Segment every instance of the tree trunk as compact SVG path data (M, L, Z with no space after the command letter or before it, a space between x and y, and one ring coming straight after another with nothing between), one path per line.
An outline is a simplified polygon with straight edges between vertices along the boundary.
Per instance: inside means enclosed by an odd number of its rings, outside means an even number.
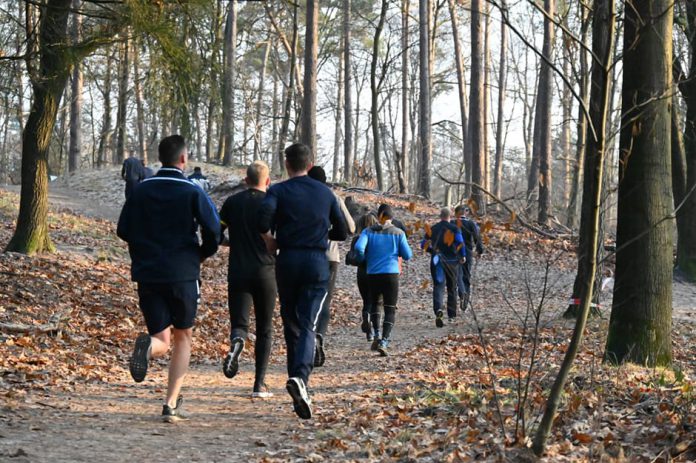
M482 0L471 0L471 87L470 94L469 135L471 142L472 163L471 176L472 183L483 186L484 178L484 132L485 128L483 124L484 118L483 112L485 107L483 100L484 94L483 43ZM483 192L477 188L473 188L471 196L477 214L485 215L485 203Z
M693 82L696 78L696 4L692 2L686 2L689 33L690 51L690 64L689 75L685 82L681 85L686 104L687 114L684 135L685 150L684 161L685 176L684 195L683 199L674 202L678 205L682 203L681 208L677 213L678 235L677 258L677 265L680 271L691 281L696 281L696 220L696 161L696 82Z
M455 0L448 0L450 14L452 26L453 39L455 51L455 61L458 87L459 107L462 137L462 155L465 171L468 172L471 170L471 153L469 149L470 145L469 141L468 132L469 127L465 76L464 61L463 52L460 39L459 22Z
M420 67L419 133L420 157L418 189L420 194L427 198L431 198L431 104L430 71L429 67L430 53L430 32L429 22L430 0L419 0L419 27L420 37L419 41L420 47Z
M317 151L316 112L317 94L317 71L318 49L318 32L319 0L307 0L307 8L304 65L305 69L303 84L303 91L304 95L302 107L301 124L301 142L309 147L313 161L316 159Z
M70 135L68 155L68 172L73 172L79 168L81 157L82 136L81 123L82 97L83 78L81 66L78 62L73 68L71 88L70 123ZM82 18L81 14L74 14L72 22L71 35L72 43L77 43L80 38L80 30ZM80 0L73 0L72 4L72 8L77 11L80 6Z
M409 189L410 170L409 153L409 114L410 110L409 85L409 51L408 47L409 41L409 18L410 0L402 0L402 25L401 44L402 66L402 91L401 95L402 117L402 137L400 158L398 162L401 162L401 174L399 178L399 189L400 193L406 193Z
M54 250L48 232L48 153L59 104L70 74L70 66L65 61L65 55L62 49L68 41L68 19L71 0L53 0L48 2L41 16L39 27L39 47L40 59L38 73L32 80L33 96L31 110L23 132L22 151L20 207L15 231L5 250L30 254Z
M381 160L380 130L379 123L379 105L378 101L380 86L377 81L377 66L379 54L380 37L385 24L388 5L387 0L382 0L380 14L373 41L370 75L371 103L371 120L373 143L373 151L377 180L378 190L384 191L384 183Z
M145 164L148 164L147 142L146 139L145 120L142 85L140 73L140 52L138 44L134 42L133 53L133 73L136 107L136 121L138 136L138 148L139 156Z
M351 0L343 0L343 29L342 27L343 39L344 67L344 100L344 169L343 176L345 181L350 185L353 180L353 137L352 114L352 79L351 56Z
M222 164L225 166L230 166L233 158L234 142L234 128L235 118L234 95L234 84L236 69L236 47L237 25L237 0L230 0L228 13L225 26L224 37L223 98L223 127L224 147Z
M278 149L279 157L279 163L278 167L280 172L284 173L285 169L284 158L284 152L286 140L289 132L289 126L291 115L292 105L294 97L295 79L296 56L298 37L298 23L297 18L298 6L295 2L293 5L293 25L292 45L289 60L289 83L286 89L286 96L280 133L279 136L279 145Z
M498 84L499 88L498 95L498 110L497 115L495 159L494 176L494 194L501 198L502 196L502 177L503 165L505 105L507 78L507 26L503 20L501 23L499 73ZM507 5L505 0L501 0L501 6L505 15L507 15Z
M489 148L489 118L491 102L490 79L491 64L490 47L490 10L487 0L483 2L484 29L484 85L483 108L483 159L482 163L483 169L483 187L490 191L490 171Z
M340 168L341 164L340 159L341 135L341 126L343 111L343 95L344 66L344 56L341 49L338 53L338 77L337 88L335 121L334 140L332 175L333 182L338 182L340 179Z
M262 68L259 82L256 109L254 142L254 161L261 159L262 145L262 129L261 118L263 103L264 88L266 77L266 71L270 54L271 44L271 38L268 37L262 63Z
M273 86L273 98L271 112L272 110L272 133L271 150L269 164L272 172L277 172L276 167L280 161L278 157L278 152L276 148L278 144L279 128L278 124L279 114L279 72L277 55L275 55L274 63Z
M625 8L622 113L619 174L616 271L614 296L604 360L612 363L633 362L644 365L669 365L672 359L671 332L672 292L672 238L673 222L669 218L672 212L671 169L671 98L665 97L672 92L672 38L673 6L671 0L655 0L651 2L628 0Z
M577 137L575 151L576 155L571 171L571 180L566 225L573 230L577 224L577 209L584 158L587 124L586 116L583 110L583 105L587 103L589 94L588 79L589 70L588 65L588 53L580 46L579 59L580 64L579 77L579 94L583 104L578 104L577 129ZM591 21L589 17L589 9L579 1L578 6L580 10L581 22L581 40L584 45L587 42L588 32Z
M115 153L116 157L114 163L118 165L122 164L125 158L125 154L127 141L127 133L126 128L128 95L129 75L129 40L126 34L126 37L121 44L121 50L119 64L119 88L117 118L117 132L116 149Z
M111 105L111 89L112 85L111 74L113 63L113 52L109 50L107 53L107 58L103 88L103 119L100 133L97 164L100 169L111 157L109 152L112 146L111 139L112 135L111 120L112 122Z
M544 6L546 13L544 24L544 41L542 53L545 58L541 63L536 112L536 116L539 120L539 135L534 146L539 162L539 172L538 185L539 191L538 222L545 225L549 223L552 212L552 145L551 122L552 90L553 83L551 66L547 62L553 62L554 24L548 17L554 18L555 0L544 0Z
M563 207L567 210L569 201L570 187L570 173L571 151L571 128L572 106L572 95L570 87L564 86L562 92L562 116L561 137L562 161L564 169L563 184ZM563 51L563 62L564 74L568 76L572 75L571 56L571 51L565 42L562 49Z

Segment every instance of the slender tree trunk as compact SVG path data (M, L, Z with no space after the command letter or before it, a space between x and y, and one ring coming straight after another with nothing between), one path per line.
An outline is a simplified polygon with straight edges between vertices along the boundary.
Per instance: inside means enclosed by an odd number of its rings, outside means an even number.
M302 107L301 124L301 142L309 147L313 162L316 158L317 150L316 114L317 90L318 33L319 0L307 0L307 10L304 63L305 67L305 71L303 83L303 89L304 95Z
M563 207L567 210L570 192L570 174L571 152L571 128L572 106L572 95L569 87L564 86L562 92L562 116L563 118L561 130L561 136L562 158L564 170L563 199ZM572 75L571 56L571 52L566 44L563 45L563 62L564 74L568 76Z
M113 52L107 49L107 58L105 70L103 97L104 97L103 106L103 118L99 142L97 165L100 169L111 157L109 151L112 146L111 139L112 135L111 120L112 122L111 105L111 94L112 80L111 80L113 61Z
M452 26L453 39L455 51L455 62L458 86L459 108L461 124L462 138L462 157L465 171L471 171L471 156L468 132L469 127L465 75L463 51L460 40L459 21L455 0L448 0L450 14Z
M70 65L64 61L65 57L62 49L68 41L68 19L71 0L51 0L45 7L39 23L39 49L40 57L38 73L32 77L33 98L31 110L23 132L21 176L22 180L19 212L15 231L5 250L30 254L54 250L48 231L48 153L59 104L70 74Z
M499 88L498 93L498 105L496 133L495 165L494 172L494 192L497 197L502 197L502 181L504 138L505 100L506 96L507 74L507 26L503 20L500 25L501 29L500 42L500 50L499 73L498 84ZM501 0L501 6L506 15L507 13L507 5L505 0Z
M372 55L370 72L371 98L371 120L373 143L373 151L378 189L384 191L384 183L381 160L380 132L379 107L378 97L379 97L380 86L377 81L377 67L379 55L380 37L385 24L388 5L387 0L382 0L381 5L381 10L373 41Z
M115 158L114 163L118 165L122 164L126 156L125 156L127 141L127 132L126 128L128 96L129 76L129 39L126 37L121 44L121 50L119 64L119 88L117 118L117 134Z
M276 167L280 161L276 147L278 146L279 132L279 127L278 123L279 115L279 74L277 54L276 53L274 61L273 87L272 116L272 133L271 150L269 162L272 171L277 172Z
M343 23L342 27L343 41L344 66L345 70L344 75L344 144L344 169L343 176L346 183L351 184L353 180L353 137L352 114L352 79L351 56L351 0L343 0Z
M491 66L490 43L490 10L487 0L483 2L484 11L484 86L483 109L483 157L483 187L490 190L490 171L489 148L489 117L491 104L490 77Z
M334 140L333 161L333 169L332 178L333 182L338 182L340 179L340 170L341 164L340 159L341 137L341 126L343 111L343 87L344 73L344 56L341 50L339 50L338 57L338 76L337 88L335 122Z
M230 0L229 5L229 10L227 15L224 33L224 60L223 83L223 127L224 147L222 164L225 166L230 166L233 160L235 111L234 102L234 85L236 70L236 47L237 25L237 0Z
M402 66L402 91L401 95L402 117L402 136L400 160L401 166L401 175L399 178L399 189L400 193L405 193L409 190L410 168L410 164L409 159L410 155L409 144L409 115L410 111L409 84L409 18L410 0L402 0L402 23L401 44Z
M145 164L148 164L147 142L146 139L145 120L142 85L140 73L140 52L138 44L134 42L133 51L133 62L134 66L133 73L136 107L136 112L138 139L138 148L139 156Z
M672 213L671 168L671 124L672 58L673 3L669 0L655 0L651 2L628 0L625 8L622 113L620 148L616 270L614 295L605 355L605 360L612 363L633 362L645 365L670 365L672 358L671 332L672 308L672 239L673 221L668 219Z
M262 62L262 66L261 75L259 81L257 100L256 109L254 142L254 161L261 159L262 147L262 129L261 118L263 103L263 98L266 75L266 71L270 54L271 44L271 38L269 37L266 44L264 56Z
M427 198L431 198L431 99L430 76L430 30L429 22L430 0L419 0L420 62L420 80L419 121L419 144L420 152L419 179L419 193Z
M539 190L538 223L548 225L552 212L552 163L553 159L552 152L551 120L552 92L553 83L551 73L551 67L545 59L541 63L538 95L537 100L536 116L539 120L539 137L534 145L539 161L539 171L538 186ZM546 16L544 22L544 34L543 55L549 62L553 62L554 30L554 23ZM544 6L547 16L555 17L555 0L544 0Z
M590 303L593 293L594 277L597 264L597 249L601 244L599 239L600 213L602 206L602 198L604 163L604 158L607 152L606 136L609 101L611 97L610 87L611 67L611 50L613 41L615 8L613 0L597 0L594 5L595 14L593 30L593 53L602 63L595 62L592 73L591 118L596 136L588 136L588 143L586 167L586 175L595 181L585 183L586 188L583 194L583 202L591 205L591 214L584 214L582 228L589 241L587 252L583 257L589 270L588 277L580 295L582 299L582 309L575 326L570 343L550 393L543 416L533 441L532 449L537 456L543 456L546 439L550 433L569 373L579 350L590 309Z
M82 136L81 123L83 78L81 66L78 62L73 68L71 87L70 126L70 134L68 156L68 172L73 172L79 168L81 158ZM73 43L77 43L80 39L80 29L82 16L79 14L73 14L71 37ZM79 10L80 4L80 0L73 0L72 7L75 10Z
M485 95L484 90L483 47L482 0L471 0L471 88L470 93L469 136L471 141L472 167L471 179L472 183L483 186L484 178L484 168L483 163L485 159L484 150L484 117L483 113L485 106L483 100ZM485 203L482 191L473 187L471 196L478 215L485 215Z
M580 186L582 175L582 167L584 159L587 123L586 117L581 104L578 104L576 152L575 160L572 166L571 181L566 225L572 229L576 227L577 223L577 209ZM583 103L587 103L589 94L588 79L589 70L588 63L588 53L580 46L579 55L580 66L579 79L579 91L580 97ZM581 39L583 43L587 43L588 32L590 24L589 11L582 3L578 3L582 20L581 31Z
M286 89L286 96L280 133L279 138L279 146L278 150L279 156L279 170L282 174L285 170L284 159L284 152L286 140L289 132L289 125L291 116L292 104L294 99L296 55L298 40L298 22L297 20L298 6L296 2L293 6L293 24L292 47L289 59L289 83Z

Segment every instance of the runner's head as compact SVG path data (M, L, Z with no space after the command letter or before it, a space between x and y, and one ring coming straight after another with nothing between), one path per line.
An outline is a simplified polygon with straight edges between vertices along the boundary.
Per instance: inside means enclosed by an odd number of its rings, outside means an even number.
M468 207L464 205L457 205L455 209L455 215L457 218L460 217L465 216L470 212Z
M383 204L380 206L380 210L378 210L378 218L379 222L383 224L393 219L394 215L392 209L389 205Z
M377 224L378 220L374 213L369 213L365 214L358 219L356 226L356 232L357 234L361 233L364 229L371 227Z
M187 164L188 156L185 139L179 135L171 135L161 140L158 149L160 162L162 163L163 167L174 167L183 170Z
M313 179L325 184L327 179L326 174L324 170L321 166L314 165L307 173L308 176Z
M306 175L308 170L312 167L311 153L309 147L301 143L298 143L291 145L285 149L285 163L289 176L297 176Z
M255 161L248 166L245 181L249 187L257 189L265 192L270 184L270 174L268 165L262 161Z
M440 210L440 212L439 216L442 221L449 221L449 220L451 216L451 212L449 208L445 207Z

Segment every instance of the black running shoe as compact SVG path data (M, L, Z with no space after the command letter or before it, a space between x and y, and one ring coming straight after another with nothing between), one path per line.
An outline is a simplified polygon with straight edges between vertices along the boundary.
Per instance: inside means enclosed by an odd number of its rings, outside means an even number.
M304 382L301 378L293 377L286 382L286 388L293 401L294 412L302 419L312 419L311 401Z
M162 417L163 421L167 423L175 423L179 421L184 421L189 420L187 416L183 414L182 409L183 398L180 394L176 402L176 406L173 408L166 404L163 406Z
M371 348L372 351L377 351L381 340L378 336L375 336L372 341Z
M313 367L322 367L325 362L325 355L323 343L323 336L317 332L316 337L315 353Z
M443 315L444 317L443 311L441 310L437 312L436 321L435 320L436 326L436 327L441 328L444 326Z
M385 357L388 356L388 348L390 341L390 340L385 338L380 341L377 349L381 356Z
M363 317L361 327L362 332L367 334L369 335L371 331L371 326L369 318L365 317Z
M233 339L231 344L231 348L223 362L223 372L227 378L233 378L238 373L239 365L239 359L244 349L244 340L238 337Z
M151 345L151 339L149 335L144 333L137 337L132 355L129 361L129 368L131 376L135 382L141 382L145 379L147 371Z
M368 331L366 334L366 337L368 342L372 342L374 338L374 336L372 332Z

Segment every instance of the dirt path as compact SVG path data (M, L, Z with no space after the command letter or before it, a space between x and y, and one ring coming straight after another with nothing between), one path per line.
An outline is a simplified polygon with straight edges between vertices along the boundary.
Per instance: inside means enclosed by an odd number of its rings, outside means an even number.
M5 413L0 413L0 460L16 462L168 461L173 460L210 462L258 461L268 457L277 461L322 461L324 457L306 452L306 443L340 434L342 430L327 424L323 418L336 414L350 413L351 405L367 394L385 387L398 388L411 383L409 371L403 367L395 368L392 359L427 340L441 338L453 332L474 332L470 313L456 324L435 330L431 312L430 290L419 283L429 278L426 258L421 256L405 266L402 287L393 344L393 357L382 358L369 351L368 345L358 327L359 305L354 270L341 265L337 287L346 295L333 308L343 320L350 318L350 323L334 324L327 345L327 365L315 370L311 382L316 419L307 422L296 419L284 387L286 378L283 356L274 351L267 382L275 396L266 401L252 401L249 396L253 382L253 362L249 351L244 352L241 373L231 381L224 377L218 363L194 363L184 389L187 410L191 415L191 421L175 425L160 423L159 416L166 378L164 363L154 365L145 383L134 385L124 367L119 375L92 384L76 383L70 392L30 392L15 409L1 408ZM491 301L503 293L512 298L524 298L524 294L516 294L522 284L513 277L525 269L537 283L543 275L543 268L526 266L505 256L488 256L480 261L477 270L477 291L486 297L486 307L493 307ZM118 208L99 206L64 188L51 188L52 205L111 220L117 218ZM696 292L693 285L679 283L675 288L675 319L696 313ZM572 271L562 270L552 275L551 299L553 305L562 310L572 283ZM497 307L479 310L480 320L490 329L497 323L504 323L509 313ZM366 453L350 456L359 460L368 459ZM274 345L283 341L276 338Z

